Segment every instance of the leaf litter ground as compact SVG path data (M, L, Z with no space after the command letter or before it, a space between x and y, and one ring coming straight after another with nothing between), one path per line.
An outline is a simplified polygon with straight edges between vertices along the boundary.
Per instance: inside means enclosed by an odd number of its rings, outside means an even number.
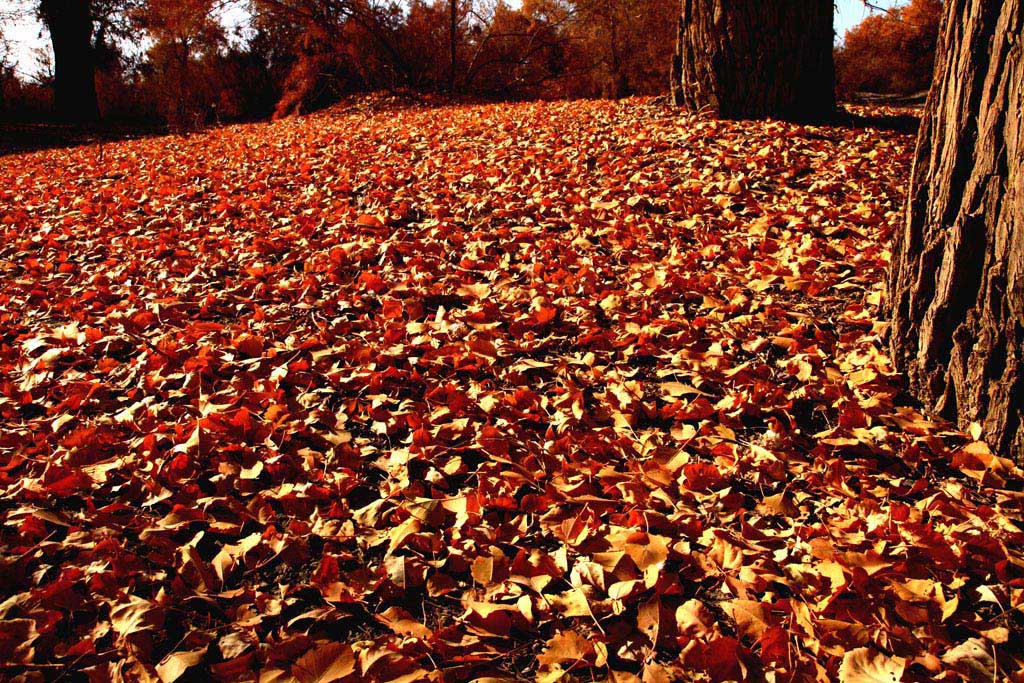
M0 661L0 677L24 681L503 681L926 681L1020 680L1023 588L1021 472L967 435L924 415L904 396L886 354L879 312L891 234L899 228L913 139L883 130L701 121L645 101L408 108L379 100L302 119L0 159Z

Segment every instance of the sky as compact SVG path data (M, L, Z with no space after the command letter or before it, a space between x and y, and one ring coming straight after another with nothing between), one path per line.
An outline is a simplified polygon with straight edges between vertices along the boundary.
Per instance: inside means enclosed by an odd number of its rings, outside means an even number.
M836 0L836 7L834 25L837 37L841 41L847 30L858 24L872 12L862 0ZM901 5L907 4L906 0L872 0L872 4L879 7L889 8Z
M39 52L49 53L48 39L38 21L30 10L32 3L27 0L0 0L0 5L8 5L12 10L0 10L0 18L3 22L2 32L9 46L11 58L19 75L27 79L32 78L41 68ZM836 0L835 28L839 41L843 37L846 31L860 22L871 12L861 0ZM905 0L874 0L872 4L887 7L905 4ZM13 17L3 17L5 12L13 14ZM513 0L510 4L519 4Z

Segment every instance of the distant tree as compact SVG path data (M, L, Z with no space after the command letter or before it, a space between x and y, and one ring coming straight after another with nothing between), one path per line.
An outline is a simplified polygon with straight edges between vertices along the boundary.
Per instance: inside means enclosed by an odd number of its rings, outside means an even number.
M389 0L252 0L250 4L258 28L280 38L282 45L287 42L289 70L283 81L281 99L275 111L275 116L283 116L301 111L328 101L330 93L339 94L360 84L365 87L386 87L407 83L410 67L398 46L402 15L401 4Z
M470 27L467 43L467 56L464 68L464 87L469 91L489 96L526 97L541 95L557 79L563 74L566 66L565 56L569 46L569 38L559 25L539 11L536 3L524 2L519 9L499 2L488 15L473 11L476 20Z
M55 103L58 117L66 121L78 123L92 122L100 118L95 79L96 60L93 42L94 8L92 0L39 0L39 15L48 30L53 48L55 75L54 81Z
M405 56L405 60L409 65L408 86L419 90L438 89L447 81L450 57L444 54L444 48L447 42L448 19L446 15L447 4L430 3L423 0L411 0L399 34L399 48Z
M269 117L280 99L281 91L280 86L287 72L279 61L274 46L276 39L263 32L251 32L243 43L232 43L227 50L220 52L213 61L212 70L218 82L217 114L225 119L257 119Z
M620 98L639 93L650 94L664 92L668 85L669 75L669 61L675 43L679 4L678 0L574 0L570 3L573 11L572 20L567 27L573 42L574 58L577 67L586 71L591 82L591 94Z
M147 57L150 67L154 72L159 103L164 116L173 129L186 129L196 126L205 116L207 108L215 102L216 95L211 87L212 82L203 66L211 61L226 41L224 30L215 13L215 0L149 0L134 14L138 26L147 33L152 41Z
M459 4L456 0L448 0L448 34L449 56L448 91L454 94L458 75L458 60L459 30L460 17Z
M843 45L836 50L837 85L841 93L867 92L909 94L927 90L930 84L934 67L936 45L943 9L941 0L912 0L908 5L870 16L845 34Z
M33 10L48 31L53 55L52 72L44 80L53 87L54 112L59 119L74 123L88 123L98 119L101 111L96 82L97 69L111 69L121 57L119 43L130 40L132 28L128 18L130 10L144 0L35 0L22 3L19 9L8 10L8 14L13 15Z
M16 76L13 63L10 45L4 33L2 24L0 24L0 116L7 114L7 92L16 81Z

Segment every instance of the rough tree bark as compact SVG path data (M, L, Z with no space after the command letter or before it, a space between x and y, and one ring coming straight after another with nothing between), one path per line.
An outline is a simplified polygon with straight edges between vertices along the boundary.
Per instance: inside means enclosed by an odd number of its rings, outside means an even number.
M41 0L39 8L41 17L49 32L54 53L55 87L55 103L58 116L65 121L80 123L92 122L100 118L95 83L95 57L92 42L93 21L91 0Z
M769 117L797 121L815 121L830 117L835 112L833 49L833 0L682 0L677 47L672 70L673 97L677 105L729 119L757 119Z
M1024 64L1022 36L1024 0L946 0L946 12L938 47L937 68L920 130L904 229L896 237L889 284L888 310L891 316L891 352L899 368L907 372L913 392L938 413L963 425L975 420L982 425L985 439L999 452L1020 461L1024 454L1024 371L1024 109Z

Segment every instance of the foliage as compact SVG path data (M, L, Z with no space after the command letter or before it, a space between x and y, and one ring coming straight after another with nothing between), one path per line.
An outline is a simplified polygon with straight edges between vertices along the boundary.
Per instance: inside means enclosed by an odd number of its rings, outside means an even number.
M313 111L356 92L404 89L427 93L449 91L454 83L455 95L491 99L620 96L637 93L658 94L666 90L677 7L675 0L618 0L609 3L586 0L529 0L516 7L499 0L456 0L455 65L450 62L449 0L254 0L245 4L249 12L239 12L240 3L221 0L96 0L92 2L93 52L100 109L107 119L140 119L160 117L174 129L191 129L202 123ZM10 73L4 91L14 93L10 108L39 120L49 98L32 106ZM229 32L221 17L227 6L245 20ZM52 87L51 77L42 86Z
M27 680L406 681L494 680L726 681L1021 680L1022 473L976 440L908 406L886 353L878 307L912 154L910 136L879 131L706 121L636 100L430 108L359 103L301 119L0 159L0 667Z
M577 77L566 84L566 93L576 96L624 97L635 94L662 94L668 89L669 71L679 17L679 3L674 0L574 0L571 5L575 14L567 30L575 43L570 58Z
M843 44L836 52L837 81L840 92L846 94L859 92L911 94L927 90L931 83L938 32L942 16L942 0L912 0L909 4L866 18L863 22L846 33Z
M52 97L44 88L37 84L27 82L18 76L15 66L15 61L9 46L3 39L2 33L0 33L0 119L8 119L17 116L33 118L43 117L52 106Z
M147 52L147 69L151 72L155 98L165 119L173 130L193 128L205 120L208 112L214 105L216 73L212 68L217 64L217 57L226 40L223 28L215 15L215 0L147 0L143 8L133 16L135 21L153 43Z

